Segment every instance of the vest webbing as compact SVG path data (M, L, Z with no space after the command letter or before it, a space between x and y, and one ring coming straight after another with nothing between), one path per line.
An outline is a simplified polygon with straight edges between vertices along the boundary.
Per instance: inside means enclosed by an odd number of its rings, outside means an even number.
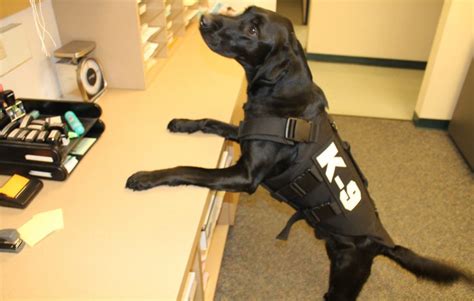
M393 247L394 243L381 224L374 204L366 188L367 182L351 153L349 144L340 139L335 124L324 110L312 120L305 120L297 118L288 118L270 117L251 119L240 122L238 140L265 140L287 145L294 145L297 149L298 153L293 165L279 175L264 180L262 186L269 191L274 198L287 203L296 210L277 238L286 240L292 225L297 221L303 219L321 235L326 232L354 236L363 236L367 235L388 246Z

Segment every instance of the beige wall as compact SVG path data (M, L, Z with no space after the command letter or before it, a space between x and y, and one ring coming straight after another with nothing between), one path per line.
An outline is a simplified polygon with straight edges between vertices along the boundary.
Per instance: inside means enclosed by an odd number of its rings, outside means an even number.
M474 24L472 19L474 14L474 4L472 0L446 0L442 13L425 74L420 91L415 111L420 118L431 119L450 120L457 102L470 63L474 55Z
M208 0L209 6L211 8L217 3L222 3L227 6L229 6L233 8L238 11L241 11L248 7L248 6L255 5L269 10L276 11L276 0L223 0L225 1L219 0Z
M31 8L28 8L15 14L0 20L0 27L13 23L22 23L24 26L32 56L32 58L8 73L0 77L0 83L2 83L5 89L12 89L17 97L57 99L60 95L60 90L52 60L45 56L41 50L41 44L36 32ZM45 0L41 3L47 29L56 42L58 47L61 45L51 0ZM47 39L46 46L51 54L55 49L54 45Z
M341 55L408 60L427 61L442 6L444 0L313 0L310 5L308 42L307 49L308 53L317 53Z

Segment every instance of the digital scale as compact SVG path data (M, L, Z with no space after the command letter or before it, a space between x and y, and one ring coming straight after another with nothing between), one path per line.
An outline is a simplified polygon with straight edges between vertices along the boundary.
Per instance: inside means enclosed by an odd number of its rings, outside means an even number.
M105 91L107 84L103 74L102 67L96 59L88 56L96 47L95 42L83 41L72 41L54 51L54 56L59 59L55 64L56 69L62 93L62 97L69 100L76 100L92 102L96 101L99 96Z

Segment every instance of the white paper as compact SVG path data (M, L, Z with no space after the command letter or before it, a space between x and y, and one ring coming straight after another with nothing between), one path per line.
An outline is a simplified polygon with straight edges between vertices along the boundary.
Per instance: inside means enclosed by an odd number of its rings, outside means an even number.
M88 137L83 137L76 145L71 151L70 153L74 155L79 155L83 156L97 140L96 138Z
M28 245L32 247L47 236L56 231L64 228L63 214L62 209L57 209L37 214L26 223L18 229L21 239L25 241Z

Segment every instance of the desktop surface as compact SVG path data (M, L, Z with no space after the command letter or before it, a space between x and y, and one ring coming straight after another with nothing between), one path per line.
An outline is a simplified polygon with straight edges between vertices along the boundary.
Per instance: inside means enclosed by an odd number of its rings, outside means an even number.
M172 118L198 119L207 117L224 121L230 121L243 78L243 71L237 63L212 53L203 42L196 27L192 25L171 57L167 58L163 67L146 91L110 89L97 101L103 110L102 120L107 124L105 132L65 182L44 181L44 188L32 203L24 210L0 207L0 228L18 228L37 213L62 208L65 228L50 235L33 247L26 246L20 254L0 253L0 300L108 300L174 300L178 298L182 283L190 267L191 253L198 241L202 219L208 200L209 189L194 187L160 187L145 191L135 192L124 188L127 178L136 171L166 168L182 165L192 165L212 168L216 167L223 144L223 138L204 134L172 134L165 128ZM0 175L0 183L8 178Z

